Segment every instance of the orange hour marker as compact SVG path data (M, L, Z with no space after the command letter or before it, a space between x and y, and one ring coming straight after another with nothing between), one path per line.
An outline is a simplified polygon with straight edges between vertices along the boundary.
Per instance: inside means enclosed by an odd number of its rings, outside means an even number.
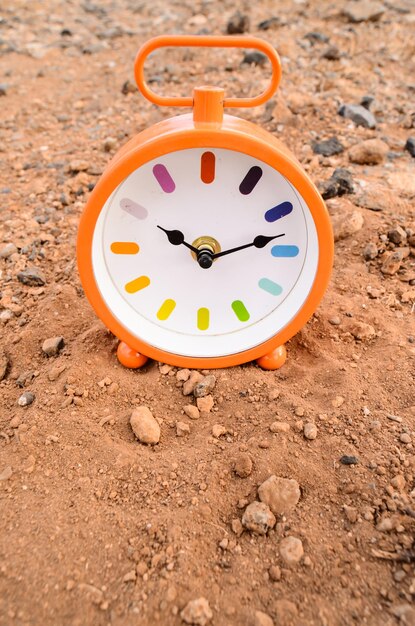
M215 177L215 155L211 152L203 152L201 159L201 179L204 183L208 184L213 182Z
M115 254L137 254L139 251L139 245L134 242L113 242L110 247L112 252Z
M149 277L143 275L143 276L138 277L125 285L125 290L129 293L136 293L136 292L149 286L150 282L150 281Z

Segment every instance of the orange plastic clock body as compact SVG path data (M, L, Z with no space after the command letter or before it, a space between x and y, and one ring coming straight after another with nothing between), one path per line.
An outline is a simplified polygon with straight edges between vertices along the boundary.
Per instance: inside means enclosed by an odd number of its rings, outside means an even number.
M270 134L254 124L236 117L222 114L224 105L238 106L238 99L226 100L222 89L211 87L196 88L190 102L193 106L193 114L181 115L161 122L145 130L133 138L115 155L92 192L80 222L77 250L79 272L86 295L98 316L115 335L135 352L165 363L182 367L203 368L221 368L235 365L270 355L297 333L313 314L325 292L330 277L333 259L333 236L329 217L321 196L296 159L282 143ZM224 149L247 154L277 170L301 195L310 210L316 227L318 242L318 258L315 279L303 304L290 321L277 334L253 347L222 356L189 356L160 349L129 331L112 312L102 294L94 272L92 257L93 236L98 218L107 200L120 184L140 166L170 153L193 148L206 149ZM242 100L242 106L261 103L273 93L279 81L279 61L274 49L260 40L249 38L164 37L151 40L139 53L136 64L136 75L141 91L153 101L163 104L176 104L176 99L162 98L149 90L143 79L142 66L147 55L157 47L176 45L194 45L256 47L270 56L274 70L272 88L257 98ZM263 360L263 368L275 369L285 361L285 352L280 351L278 359ZM126 365L139 367L146 359L120 360ZM189 105L188 99L180 99L179 105Z

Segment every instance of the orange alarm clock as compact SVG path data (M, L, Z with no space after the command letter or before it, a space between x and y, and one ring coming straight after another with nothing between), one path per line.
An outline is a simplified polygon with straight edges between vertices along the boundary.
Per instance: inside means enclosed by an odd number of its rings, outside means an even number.
M80 221L77 250L79 271L85 293L100 320L120 339L117 356L126 367L141 367L149 357L175 366L197 368L221 368L255 360L265 369L277 369L286 359L285 343L308 321L320 302L329 281L333 259L333 237L328 213L319 192L289 150L274 136L250 122L223 113L225 107L250 107L262 104L274 94L281 77L280 59L271 44L253 37L165 36L150 40L139 50L135 64L135 75L140 92L154 104L192 108L192 112L165 120L136 135L115 155L92 192ZM190 97L166 97L155 94L144 81L144 61L157 47L190 46L253 48L267 55L273 68L270 84L262 94L251 98L227 98L223 89L213 86L196 87Z

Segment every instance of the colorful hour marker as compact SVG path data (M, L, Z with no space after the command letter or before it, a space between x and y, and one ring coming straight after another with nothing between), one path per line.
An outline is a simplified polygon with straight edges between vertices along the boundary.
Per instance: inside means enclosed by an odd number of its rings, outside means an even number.
M237 317L240 321L245 322L249 320L250 316L250 315L242 301L237 300L233 302L232 303L232 308Z
M262 169L258 166L252 166L249 170L239 186L239 190L241 194L246 195L250 194L253 190L261 178L263 173Z
M211 152L203 152L201 159L201 179L204 183L209 184L213 182L215 177L215 155Z
M172 193L175 189L175 184L171 176L166 167L162 164L156 164L153 168L153 173L157 181L164 192L168 193Z
M122 210L138 219L145 219L148 215L148 211L142 206L132 200L128 198L123 198L120 202L120 206Z
M271 248L271 252L272 256L277 257L296 257L299 253L299 248L294 245L276 245Z
M174 300L170 299L166 299L161 306L157 313L157 318L162 321L167 320L175 308L176 307L176 303Z
M292 203L288 202L284 202L270 209L266 212L264 217L267 222L274 222L291 213L293 209Z
M267 278L261 278L258 283L258 286L265 291L271 294L272 295L277 296L281 294L282 292L282 287L278 284L271 280Z
M137 292L149 286L150 282L150 281L149 277L143 275L143 276L138 277L125 285L125 289L128 293L132 294Z
M115 254L137 254L139 251L139 247L137 243L133 242L113 242L110 247L111 251Z
M203 331L208 329L209 327L210 316L209 309L205 308L200 308L197 312L197 325L198 329Z

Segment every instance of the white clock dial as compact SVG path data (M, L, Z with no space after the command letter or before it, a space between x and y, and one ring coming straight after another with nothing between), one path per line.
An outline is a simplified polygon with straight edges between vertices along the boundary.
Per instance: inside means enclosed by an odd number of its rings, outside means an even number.
M315 279L318 261L318 240L313 218L304 200L286 178L269 165L246 154L226 149L206 149L192 148L167 154L144 164L127 177L107 200L96 223L93 240L93 271L101 294L112 313L128 331L142 341L167 352L194 357L224 356L244 351L264 342L278 333L294 318L305 302ZM217 257L208 268L202 268L186 244L194 247L202 236L218 242L222 253L245 245L242 249ZM171 231L180 231L185 243L177 243L177 236Z

